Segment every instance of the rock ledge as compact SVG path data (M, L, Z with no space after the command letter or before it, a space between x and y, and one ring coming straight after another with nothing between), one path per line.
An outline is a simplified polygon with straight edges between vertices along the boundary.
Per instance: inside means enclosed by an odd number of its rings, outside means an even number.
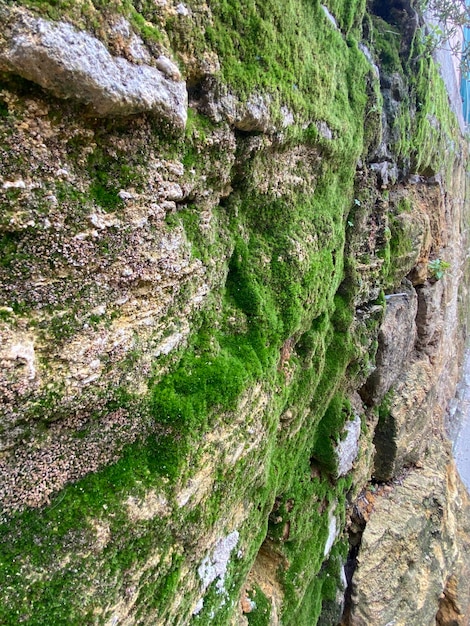
M18 11L13 11L10 16L10 26L6 35L6 43L0 53L0 69L17 74L38 84L60 98L75 98L91 106L98 116L127 115L148 112L155 114L183 129L187 118L187 95L185 82L168 79L162 71L147 64L134 64L121 57L113 57L101 41L87 33L82 32L65 22L53 22Z

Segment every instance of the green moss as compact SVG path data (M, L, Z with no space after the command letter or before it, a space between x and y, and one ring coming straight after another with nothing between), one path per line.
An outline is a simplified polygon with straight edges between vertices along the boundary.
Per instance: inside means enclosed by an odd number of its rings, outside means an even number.
M385 290L391 290L397 288L403 277L407 275L414 265L419 251L415 240L417 227L415 223L403 218L406 211L403 206L398 208L398 212L390 213L389 218L389 223L390 227L386 234L387 236L384 248L380 255L384 260L382 271Z
M21 248L20 246L22 238L20 233L14 233L5 232L7 233L2 233L0 241L0 249L1 253L0 260L0 265L5 268L9 268L28 257L20 252Z
M322 564L324 560L323 550L328 534L328 522L327 515L320 513L328 504L332 505L337 497L338 501L337 511L342 509L344 505L344 494L347 488L347 482L340 481L335 489L326 481L314 481L314 496L310 498L310 505L307 510L308 497L298 501L303 503L306 509L297 511L301 517L302 522L299 528L302 534L290 545L288 541L284 547L289 560L290 566L284 573L284 582L285 596L282 619L286 625L317 623L322 607L323 598L328 598L331 594L331 585L323 589L328 572L322 571Z
M393 146L401 166L424 175L431 175L447 166L451 159L446 159L446 155L456 143L457 122L449 106L447 91L431 56L427 54L418 30L412 42L403 42L403 37L398 26L392 26L380 18L374 17L372 21L369 35L370 43L378 57L380 66L389 76L398 75L407 88L400 90L400 96L395 104L396 109L393 115Z
M416 130L413 140L413 148L415 153L414 162L415 170L426 175L431 175L440 170L448 172L452 158L452 146L456 146L457 126L456 119L449 106L448 95L444 84L434 63L427 58L419 60L416 84L416 93L417 107ZM417 50L414 54L420 54Z
M160 44L166 42L166 38L165 35L157 25L149 21L128 2L129 10L128 16L131 23L146 43L155 43Z
M317 462L328 471L334 474L337 464L335 448L339 438L339 433L350 416L351 412L350 406L344 399L341 394L334 396L329 405L316 430L314 448L313 446L312 455Z
M2 117L3 118L8 116L9 115L9 111L7 103L1 99L0 100L0 117Z
M318 351L324 348L323 339L329 324L329 320L327 315L323 314L312 322L311 328L300 336L299 340L296 345L296 352L301 358L305 368L311 368L313 360L317 357Z
M73 313L56 316L47 321L47 332L57 340L65 341L74 335L83 325L78 317Z
M390 229L391 233L390 240L390 253L392 258L396 260L400 257L407 255L412 251L412 242L408 233L405 229L401 220L395 219L392 217L390 221Z
M178 619L190 619L194 597L178 597L187 571L197 569L199 539L219 529L225 514L246 505L251 515L239 526L241 558L231 557L226 579L227 596L223 599L212 584L196 623L228 624L243 582L266 535L289 565L280 574L285 592L283 623L289 626L313 625L335 596L344 545L338 541L324 563L329 511L332 507L343 525L350 479L334 480L334 446L351 409L345 400L345 380L351 386L374 357L378 315L362 326L353 323L355 298L361 286L345 244L347 220L353 220L354 199L370 211L376 197L354 189L357 160L378 137L381 99L365 90L370 67L357 45L365 2L329 1L342 33L334 29L318 4L299 0L248 1L243 9L233 0L212 3L210 24L200 1L189 0L190 16L161 16L154 3L24 2L50 18L65 17L80 26L99 28L97 9L126 14L150 45L169 39L186 68L190 88L197 91L200 78L191 60L215 51L222 67L216 81L243 100L258 92L268 97L273 118L280 121L280 106L287 105L297 117L295 126L253 151L253 137L237 134L237 154L223 155L215 134L225 130L190 108L186 135L170 139L156 121L148 121L148 134L127 151L119 150L119 138L137 137L138 123L82 121L93 136L93 151L85 134L68 140L67 153L82 187L55 181L56 197L68 214L66 227L78 231L95 204L106 211L121 211L120 188L148 193L147 159L174 159L184 162L187 179L203 180L215 193L228 186L220 171L228 176L234 191L217 207L212 207L210 223L200 221L207 204L195 191L191 201L166 218L167 229L184 227L194 255L203 263L211 293L190 320L191 332L187 345L166 360L157 360L147 393L137 398L124 387L109 393L101 411L124 409L140 412L150 434L125 447L118 461L70 485L41 510L28 510L3 521L1 546L2 582L8 594L0 612L1 623L74 624L110 621L110 608L120 601L139 571L139 593L131 620L146 621L152 609L154 622L170 624L174 599L180 601ZM428 157L446 136L446 121L421 144L429 114L439 116L443 101L432 104L423 84L435 75L427 62L420 67L411 98L424 96L423 105L412 120L407 100L402 103L393 140L403 162L412 161L421 172L437 166L435 157ZM209 445L212 433L227 428L243 452L234 464L218 462L212 493L194 506L180 506L175 500L208 449L217 460L224 451ZM83 322L100 325L101 319L79 308L94 292L66 293L57 288L53 295L69 312L62 316L52 304L42 340L71 336ZM32 246L28 233L2 235L2 267L9 272L29 272ZM377 21L371 41L384 68L406 74L396 35ZM384 259L381 287L411 244L393 220L380 255ZM169 513L131 522L127 507L150 491L165 497ZM241 399L255 387L266 407L262 415L247 412L244 424L233 433L229 429L239 418ZM29 418L42 419L65 410L60 393L39 399ZM118 243L109 235L96 243L101 271L126 244L126 232ZM269 624L269 603L258 588L254 597L257 608L247 616L250 624ZM277 188L271 180L299 149L302 156ZM110 530L107 544L96 549L96 523ZM124 374L139 363L138 348L120 366ZM63 266L63 257L56 250L48 259L52 272ZM364 132L367 101L376 107ZM318 122L327 123L332 139L320 133ZM7 199L13 204L21 201L21 194L14 190ZM17 313L22 299L11 305Z
M388 480L393 476L397 447L397 440L396 421L392 414L393 397L394 393L392 388L387 394L378 408L379 421L374 434L374 445L376 450L374 470L374 474L373 478L380 481L384 480Z
M252 603L252 611L247 614L248 624L251 626L269 626L271 613L271 603L257 584L254 587L250 592L249 596Z
M319 576L322 583L322 587L321 594L323 598L321 614L318 622L318 626L329 626L340 622L343 611L343 606L341 602L338 602L338 590L344 591L344 572L343 568L346 561L349 545L345 538L341 538L333 547L330 553L328 560L323 566Z
M412 210L412 204L411 200L407 197L403 197L398 200L396 207L397 214L398 213L410 213Z
M111 15L122 15L127 18L142 37L150 42L159 43L165 38L157 25L147 21L141 13L134 8L134 3L129 0L85 0L81 1L73 0L21 0L22 5L47 19L58 21L63 20L71 22L78 28L103 34L102 26L107 17ZM10 0L7 0L6 4L16 4ZM138 3L141 5L146 3Z
M142 174L129 158L125 158L122 153L112 157L104 152L102 148L97 148L88 156L87 167L91 182L89 189L89 195L97 204L107 211L115 210L118 206L123 206L123 200L118 196L120 189L127 189L131 187L139 191L144 181Z
M329 0L326 5L337 20L338 20L341 30L347 33L354 28L355 32L360 32L363 17L365 12L366 4L364 0L355 1L345 0Z
M44 509L15 514L10 522L0 527L2 542L0 558L4 580L18 583L11 591L11 604L1 606L0 615L4 624L13 624L20 614L30 624L46 623L54 614L54 622L60 624L77 624L94 612L92 608L100 605L101 583L105 586L116 577L120 578L138 562L144 562L155 549L154 542L162 541L159 547L168 549L164 528L154 521L150 527L145 521L134 526L129 535L127 528L128 518L122 502L130 495L137 497L151 485L165 492L165 479L176 477L176 469L171 466L179 446L178 434L154 434L146 440L127 446L118 462L67 487ZM158 601L166 602L174 592L178 582L180 558L176 553L158 575L143 586L142 593L154 607ZM110 526L110 539L103 553L89 549L95 540L91 519ZM27 580L18 580L17 574L23 567L42 572L32 590ZM88 583L87 567L93 568L99 581L95 596L84 593ZM69 553L69 565L65 568L59 564L63 555ZM88 546L88 556L84 557L79 552L82 545ZM26 597L21 591L23 585L30 589ZM52 561L58 566L49 567ZM134 411L138 408L134 400ZM122 398L118 404L123 407Z
M396 27L391 27L391 25L382 19L376 16L372 16L372 19L369 24L370 31L369 35L373 49L377 56L381 68L388 73L394 72L402 68L402 64L400 54L400 46L402 41L401 34Z
M349 330L353 321L354 314L350 303L340 294L336 294L334 298L335 309L332 318L332 322L337 332L343 333L347 333Z
M342 72L348 71L349 59L340 34L329 23L320 7L310 3L294 0L284 3L273 0L266 2L249 1L242 12L235 0L223 0L211 7L213 18L212 24L202 26L203 15L197 2L188 2L192 12L192 20L181 20L176 17L167 19L166 26L173 47L188 56L198 58L204 50L211 49L223 60L221 67L221 80L245 100L252 93L262 91L270 95L274 116L279 115L280 104L288 105L304 119L324 119L338 122L344 116L341 107L350 106L350 96L347 85L343 82ZM359 24L364 7L361 1L338 6L340 21L350 24L352 19ZM322 54L323 64L317 64L318 54ZM367 71L364 62L361 68L362 73ZM361 77L357 73L354 80L359 81Z
M217 354L206 352L195 354L188 351L183 358L175 372L167 376L156 385L153 396L152 409L156 419L161 423L170 424L176 427L192 429L197 426L204 428L206 426L208 411L217 408L222 411L234 408L235 402L241 391L245 388L247 373L241 361L226 350L222 350Z

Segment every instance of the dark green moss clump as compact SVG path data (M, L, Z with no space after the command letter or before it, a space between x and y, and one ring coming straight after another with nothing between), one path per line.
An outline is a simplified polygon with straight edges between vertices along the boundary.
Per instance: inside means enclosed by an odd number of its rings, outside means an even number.
M248 622L250 626L269 626L271 613L271 604L257 584L250 594L250 599L252 603L252 611L247 614Z

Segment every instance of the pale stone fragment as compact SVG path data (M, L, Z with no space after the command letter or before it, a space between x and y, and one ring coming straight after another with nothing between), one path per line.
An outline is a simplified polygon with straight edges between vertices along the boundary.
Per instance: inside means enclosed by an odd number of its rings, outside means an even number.
M337 475L342 476L346 475L352 468L358 453L359 447L359 441L361 429L361 420L359 416L355 415L353 420L347 422L344 427L343 432L345 436L338 444L336 448L336 452L338 464Z
M12 13L13 19L7 37L6 44L0 54L0 69L18 74L22 77L37 83L60 98L75 98L91 106L98 116L129 115L144 112L154 113L179 127L185 127L187 116L187 95L185 83L179 80L169 80L164 72L145 64L134 64L121 57L112 56L101 41L87 33L78 30L68 23L60 22L56 23L18 11ZM173 67L173 63L160 57L159 64Z

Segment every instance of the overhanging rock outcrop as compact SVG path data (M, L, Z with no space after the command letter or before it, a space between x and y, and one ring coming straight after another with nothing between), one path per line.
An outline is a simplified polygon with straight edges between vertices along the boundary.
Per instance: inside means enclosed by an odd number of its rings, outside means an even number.
M86 32L82 32L66 22L54 22L19 11L12 11L9 15L8 25L0 53L0 69L17 74L38 84L60 98L74 98L89 105L97 116L131 115L146 112L152 113L180 128L185 127L187 116L187 95L185 83L168 77L163 71L146 64L134 64L122 57L112 56L102 42ZM176 66L166 58L159 57L160 67L174 67L173 76L179 75Z

